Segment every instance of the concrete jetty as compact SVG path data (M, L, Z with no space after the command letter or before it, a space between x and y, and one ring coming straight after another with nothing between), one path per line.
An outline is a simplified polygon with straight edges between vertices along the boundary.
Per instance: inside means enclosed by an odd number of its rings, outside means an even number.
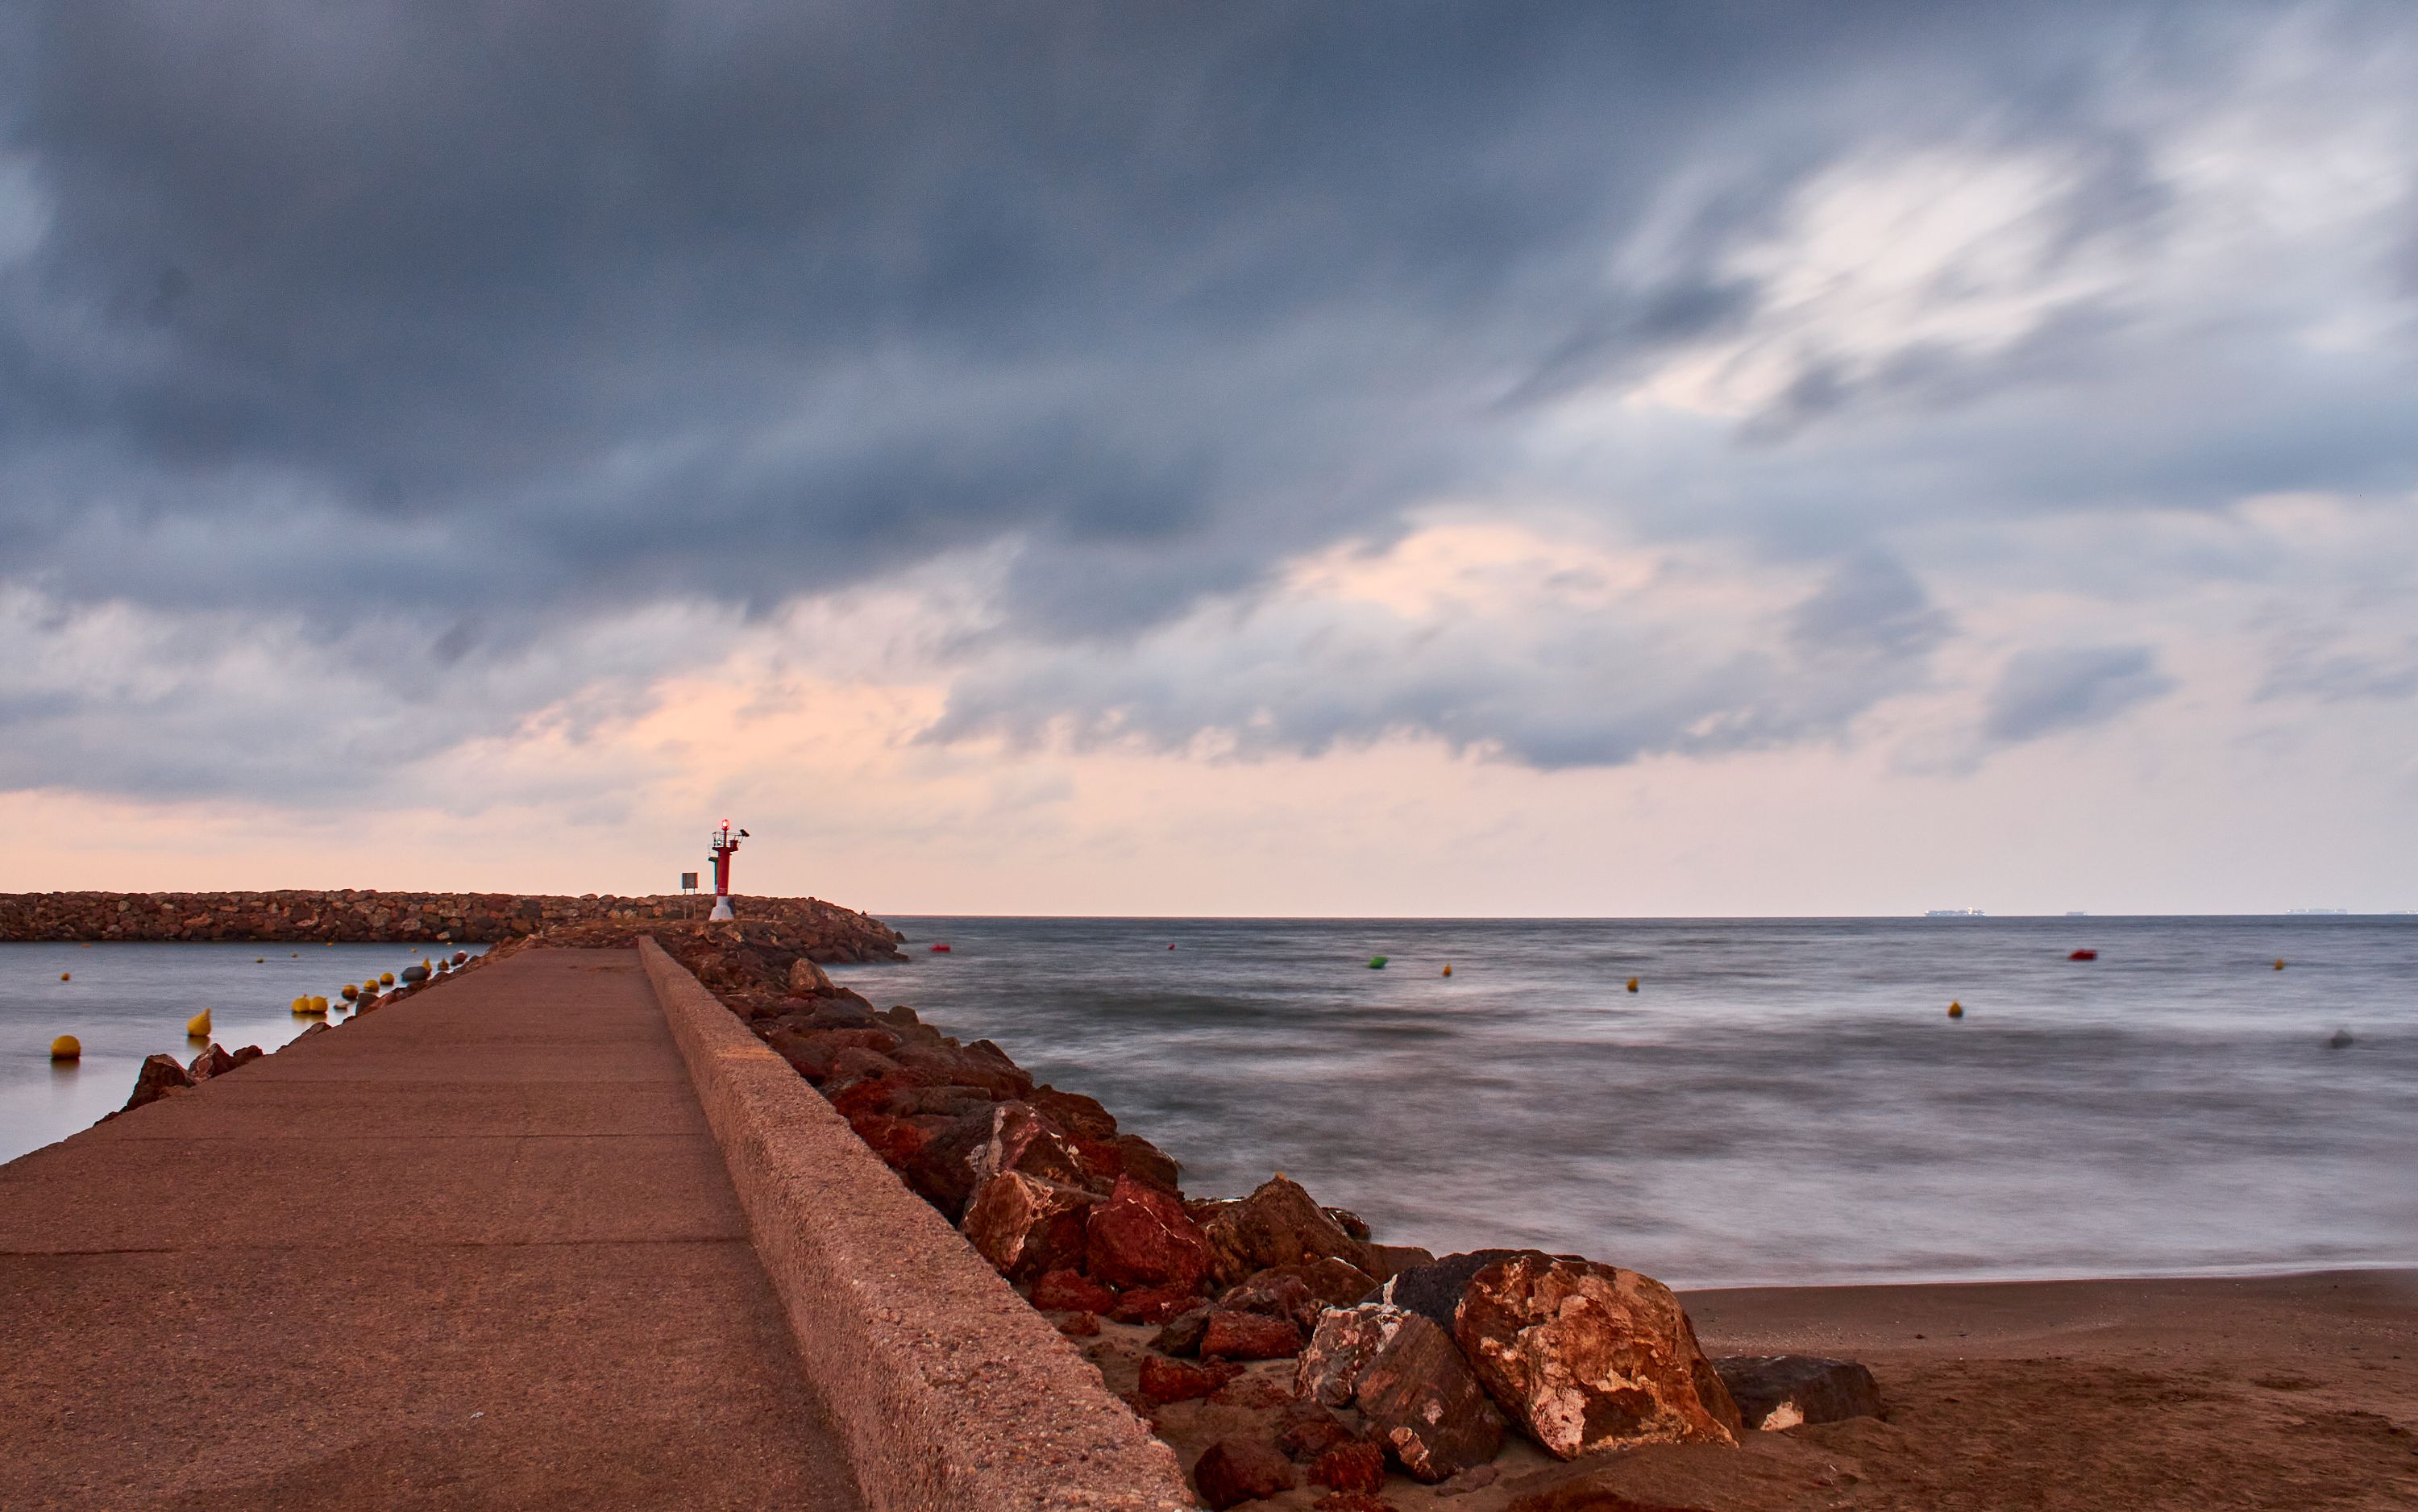
M799 1354L683 1061L635 951L528 951L0 1168L0 1507L859 1507L856 1477Z

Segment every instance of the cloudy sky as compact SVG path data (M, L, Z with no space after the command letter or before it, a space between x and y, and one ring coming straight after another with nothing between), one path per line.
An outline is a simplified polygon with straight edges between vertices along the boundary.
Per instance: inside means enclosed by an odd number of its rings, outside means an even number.
M310 884L649 892L694 866L713 820L748 825L741 890L810 892L892 911L1580 914L2418 908L2418 19L2408 5L1464 5L954 3L25 0L0 12L0 888Z

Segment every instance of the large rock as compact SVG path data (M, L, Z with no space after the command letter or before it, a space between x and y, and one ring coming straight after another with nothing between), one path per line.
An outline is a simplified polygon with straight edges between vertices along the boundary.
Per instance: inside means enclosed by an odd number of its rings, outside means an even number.
M1101 1103L1086 1095L1062 1092L1046 1084L1033 1088L1024 1100L1058 1126L1073 1134L1105 1143L1118 1138L1117 1121Z
M1175 1401L1209 1397L1241 1373L1241 1367L1224 1364L1202 1365L1145 1352L1140 1363L1137 1392L1147 1404L1161 1405Z
M811 998L831 996L834 988L826 972L802 955L790 963L787 980L788 990L792 996Z
M1006 1170L983 1183L975 1191L959 1227L970 1243L1002 1275L1013 1280L1033 1279L1048 1271L1077 1266L1083 1257L1088 1212L1099 1200L1094 1193Z
M1329 1448L1312 1462L1307 1475L1311 1484L1338 1491L1377 1492L1383 1487L1385 1472L1385 1453L1374 1443L1351 1441Z
M1315 1460L1338 1446L1355 1442L1359 1436L1324 1406L1297 1399L1280 1414L1279 1421L1284 1425L1278 1440L1278 1446L1295 1460Z
M1489 1393L1547 1451L1565 1460L1593 1451L1643 1443L1697 1442L1734 1443L1738 1414L1673 1292L1653 1278L1608 1265L1523 1250L1474 1273L1459 1304L1455 1338Z
M1370 1361L1387 1344L1409 1313L1384 1304L1369 1304L1354 1307L1324 1311L1298 1361L1295 1372L1295 1394L1300 1399L1330 1408L1349 1408Z
M973 1156L972 1167L976 1185L1002 1172L1013 1171L1064 1185L1090 1188L1095 1184L1068 1137L1026 1103L1008 1100L993 1107L990 1136Z
M1293 1466L1287 1459L1271 1446L1253 1440L1229 1438L1213 1443L1197 1462L1193 1474L1195 1486L1205 1504L1218 1512L1248 1501L1270 1497L1293 1489L1296 1483Z
M845 1049L863 1049L884 1055L899 1044L896 1034L873 1026L800 1031L782 1024L768 1032L765 1043L808 1080L819 1083L834 1076L836 1060Z
M1868 1368L1856 1362L1803 1355L1724 1356L1711 1362L1748 1428L1772 1430L1881 1414L1882 1407L1876 1382Z
M1271 1267L1252 1274L1221 1295L1220 1306L1294 1318L1307 1333L1315 1327L1319 1314L1324 1307L1351 1307L1364 1301L1383 1300L1372 1295L1372 1278L1346 1261L1323 1257L1315 1260L1293 1265Z
M1060 1269L1042 1274L1033 1284L1029 1300L1035 1308L1047 1311L1107 1312L1115 1305L1115 1296L1106 1288L1072 1269Z
M1201 1355L1242 1360L1280 1359L1299 1354L1304 1343L1302 1331L1291 1320L1247 1312L1214 1310L1209 1313L1197 1347Z
M1217 1297L1218 1308L1287 1321L1298 1328L1305 1338L1315 1327L1324 1306L1298 1277L1282 1268L1259 1273Z
M1427 1317L1449 1332L1456 1328L1458 1306L1472 1276L1493 1262L1523 1252L1512 1249L1497 1248L1449 1255L1428 1263L1398 1271L1369 1300L1384 1301Z
M1438 1482L1468 1467L1491 1460L1501 1447L1506 1424L1448 1335L1425 1317L1385 1304L1325 1311L1296 1368L1296 1395L1327 1407L1356 1406L1374 1439L1405 1472L1427 1483Z
M203 1051L197 1054L188 1067L188 1076L196 1083L233 1069L237 1062L231 1054L213 1042Z
M1405 1473L1431 1485L1470 1467L1489 1461L1501 1450L1506 1422L1447 1334L1422 1316L1404 1313L1400 1326L1370 1361L1357 1384L1354 1401L1375 1438Z
M991 1042L983 1039L964 1047L907 1040L892 1054L895 1061L926 1084L978 1086L1002 1098L1021 1098L1033 1092L1033 1080Z
M1087 1248L1089 1274L1104 1283L1120 1288L1196 1290L1215 1260L1206 1239L1174 1197L1152 1184L1130 1177L1120 1177L1106 1200L1091 1211Z
M1180 1190L1181 1165L1146 1139L1131 1134L1118 1134L1108 1143L1114 1153L1119 1170L1174 1193Z
M1353 1237L1298 1184L1278 1174L1241 1200L1217 1204L1209 1210L1201 1226L1216 1257L1216 1279L1228 1285L1239 1281L1256 1271L1329 1257L1342 1260L1366 1273L1370 1268L1366 1245Z
M988 1138L992 1123L989 1104L986 1098L978 1106L954 1117L897 1169L908 1185L955 1224L962 1218L976 1185L972 1166L973 1155Z
M184 1065L169 1055L155 1054L146 1058L139 1070L136 1083L123 1110L130 1110L194 1086L193 1078Z

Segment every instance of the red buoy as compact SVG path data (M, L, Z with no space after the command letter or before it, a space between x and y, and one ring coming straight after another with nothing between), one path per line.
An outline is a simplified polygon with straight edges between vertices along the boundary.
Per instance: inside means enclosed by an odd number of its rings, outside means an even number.
M2076 949L2071 953L2068 958L2071 961L2089 961L2097 959L2098 953L2092 949Z
M937 954L946 954L951 953L952 947L945 943L934 943L929 948L930 952Z

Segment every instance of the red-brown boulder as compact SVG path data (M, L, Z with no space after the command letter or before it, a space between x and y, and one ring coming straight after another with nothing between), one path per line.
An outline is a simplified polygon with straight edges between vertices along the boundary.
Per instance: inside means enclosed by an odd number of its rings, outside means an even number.
M1033 1283L1030 1299L1034 1308L1046 1311L1070 1311L1107 1312L1114 1306L1116 1299L1112 1291L1072 1269L1057 1269L1042 1275Z
M844 1051L856 1048L884 1055L898 1045L897 1036L885 1030L874 1028L822 1029L804 1032L778 1024L768 1032L764 1042L809 1081L819 1083L834 1075L835 1059Z
M1212 1265L1211 1250L1200 1229L1186 1216L1182 1203L1162 1189L1129 1177L1120 1177L1107 1199L1091 1213L1087 1250L1089 1274L1107 1284L1129 1288L1182 1287L1188 1291L1197 1290Z
M1489 1394L1547 1451L1564 1459L1604 1449L1656 1443L1735 1443L1738 1413L1674 1293L1651 1277L1608 1265L1523 1250L1476 1272L1460 1300L1455 1335Z
M1339 1445L1356 1441L1359 1436L1322 1405L1296 1400L1286 1409L1280 1419L1285 1425L1277 1442L1279 1449L1297 1460L1313 1460Z
M1199 1353L1212 1309L1204 1306L1193 1307L1169 1321L1153 1339L1151 1347L1170 1355L1183 1356Z
M935 1085L951 1084L981 1087L1002 1098L1022 1098L1033 1089L1033 1079L987 1039L962 1047L945 1044L902 1043L892 1058L926 1083Z
M1299 1358L1295 1374L1295 1394L1301 1400L1329 1408L1350 1407L1361 1378L1370 1361L1391 1339L1406 1314L1400 1309L1377 1303L1346 1309L1336 1309L1324 1312Z
M987 1140L992 1117L987 1098L978 1108L955 1116L898 1168L909 1186L955 1224L961 1219L976 1184L972 1166L973 1153Z
M1367 1246L1348 1234L1300 1185L1278 1174L1243 1199L1216 1207L1200 1225L1215 1257L1215 1276L1230 1285L1259 1270L1326 1257L1340 1259L1368 1273Z
M959 1226L969 1241L1003 1276L1020 1281L1079 1263L1084 1250L1086 1212L1099 1200L1090 1192L1008 1171L994 1176L977 1189Z
M1227 1311L1258 1314L1268 1318L1285 1320L1296 1327L1304 1337L1314 1328L1324 1306L1296 1275L1287 1268L1256 1273L1252 1277L1226 1291L1217 1300L1217 1306Z
M1116 1155L1118 1168L1123 1172L1174 1193L1180 1191L1181 1168L1179 1163L1146 1139L1131 1134L1118 1134L1110 1143Z
M1297 1354L1304 1345L1301 1330L1290 1320L1251 1313L1218 1310L1210 1312L1199 1347L1201 1353L1231 1359L1252 1360L1285 1358Z
M977 1186L992 1175L1009 1170L1064 1185L1092 1188L1094 1182L1068 1137L1024 1102L1008 1100L993 1107L990 1136L973 1156L973 1171Z
M1255 1440L1225 1439L1213 1443L1197 1461L1193 1473L1194 1483L1203 1502L1216 1512L1220 1512L1245 1502L1273 1496L1293 1489L1296 1483L1293 1464L1273 1448Z
M1423 1317L1411 1313L1361 1375L1354 1398L1363 1418L1393 1460L1416 1479L1433 1484L1467 1468L1491 1460L1501 1448L1506 1424L1448 1335Z
M1117 1138L1117 1121L1103 1105L1089 1096L1063 1092L1047 1085L1034 1087L1023 1100L1062 1129L1086 1138L1105 1143Z
M1240 1367L1229 1365L1202 1365L1145 1353L1140 1360L1138 1391L1145 1402L1155 1406L1181 1400L1208 1397L1240 1373Z
M1089 1337L1098 1336L1102 1329L1097 1314L1088 1311L1075 1311L1060 1314L1054 1321L1054 1325L1062 1334L1071 1337Z
M1383 1486L1385 1473L1385 1454L1376 1444L1365 1442L1352 1442L1332 1447L1314 1460L1306 1474L1310 1483L1335 1490L1376 1493Z
M1290 1280L1300 1284L1318 1307L1354 1307L1368 1298L1379 1284L1372 1275L1341 1260L1324 1257L1296 1264L1272 1267L1252 1274L1237 1285L1237 1290L1256 1291ZM1314 1327L1317 1317L1314 1308L1304 1326Z
M1427 1318L1382 1303L1325 1312L1296 1369L1296 1395L1330 1407L1356 1406L1371 1431L1394 1460L1414 1476L1430 1484L1492 1459L1502 1443L1505 1423L1449 1336Z
M189 1077L196 1083L234 1068L237 1063L232 1055L213 1042L203 1051L196 1055L187 1068Z
M895 1170L905 1166L929 1143L936 1126L944 1127L947 1121L896 1118L876 1113L860 1113L848 1121L860 1138Z
M123 1110L130 1110L193 1087L193 1079L184 1065L169 1055L154 1054L145 1059L139 1070L136 1083Z

